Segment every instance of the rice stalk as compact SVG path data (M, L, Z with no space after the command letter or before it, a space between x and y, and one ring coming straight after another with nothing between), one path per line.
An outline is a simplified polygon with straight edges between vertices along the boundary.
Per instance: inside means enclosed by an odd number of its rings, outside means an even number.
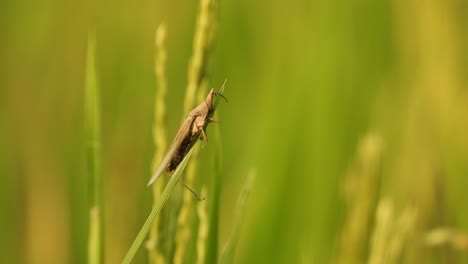
M382 199L379 203L377 208L376 215L375 226L373 231L371 243L370 247L369 264L387 264L401 263L401 261L405 245L414 231L417 218L417 212L416 208L409 206L405 207L403 211L400 215L396 216L394 211L393 202L388 199Z
M197 207L197 211L199 220L198 230L197 243L197 263L199 264L203 264L205 263L206 255L206 238L207 240L209 222L208 221L208 207L206 202L202 203L198 203ZM207 196L207 190L205 185L202 189L201 194L202 198Z
M152 163L152 171L156 171L155 170L164 156L167 148L167 126L165 121L167 117L166 110L166 102L167 87L166 70L167 52L165 47L166 35L166 28L164 24L161 24L156 31L155 38L155 75L157 83L157 89L155 97L154 106L153 141L154 139L155 151ZM162 236L159 231L161 217L159 214L155 219L154 223L151 228L149 238L146 245L149 251L149 263L167 263L169 257L160 250L161 238ZM156 203L159 198L166 183L166 181L162 179L155 182L152 187L153 191L153 202Z
M209 53L212 49L216 23L216 14L215 12L216 0L201 0L199 12L196 25L193 43L193 52L189 63L188 74L188 82L184 102L184 115L190 111L194 107L196 96L203 98L206 94L208 83L207 73ZM187 246L190 240L192 230L193 208L193 199L192 194L188 192L183 192L182 205L177 218L177 225L175 237L175 249L173 262L178 264L183 262L187 252ZM189 186L193 186L198 165L198 160L199 146L194 146L194 151L192 161L188 166L185 178L185 183Z
M88 263L95 264L104 263L104 237L103 233L104 229L103 212L102 170L101 155L101 135L100 112L100 100L96 69L96 49L95 32L90 32L88 36L88 42L86 68L85 89L85 108L87 147L88 172L90 188L89 197L89 222L88 245Z
M336 263L363 263L368 245L368 239L371 229L372 218L374 214L379 188L379 178L382 143L380 137L374 133L369 133L363 138L359 144L355 159L352 163L343 181L342 190L343 200L345 204L345 209L343 226L340 234Z

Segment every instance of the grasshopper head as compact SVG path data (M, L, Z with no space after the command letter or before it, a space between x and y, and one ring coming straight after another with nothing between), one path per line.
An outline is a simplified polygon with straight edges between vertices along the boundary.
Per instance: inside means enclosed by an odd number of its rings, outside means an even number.
M214 95L215 97L216 93L213 88L212 88L209 93L205 101L206 103L210 110L211 109L213 108Z
M222 93L218 92L217 92L212 88L209 93L205 101L206 105L207 105L209 110L208 117L212 117L216 108L218 101L215 97L219 97L218 96L222 98L227 102L228 102L227 100Z

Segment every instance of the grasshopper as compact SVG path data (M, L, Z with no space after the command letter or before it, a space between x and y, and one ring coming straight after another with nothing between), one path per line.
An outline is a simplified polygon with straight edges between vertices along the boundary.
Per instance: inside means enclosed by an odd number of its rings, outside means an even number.
M213 97L217 96L222 97L227 103L228 101L222 94L224 88L224 84L218 93L212 88L204 102L203 102L192 110L182 124L163 159L150 180L147 186L151 185L153 183L161 176L164 171L168 174L172 173L182 161L198 139L200 138L208 142L206 131L206 128L209 123L213 122L217 123L218 121L212 119L216 108L216 104Z

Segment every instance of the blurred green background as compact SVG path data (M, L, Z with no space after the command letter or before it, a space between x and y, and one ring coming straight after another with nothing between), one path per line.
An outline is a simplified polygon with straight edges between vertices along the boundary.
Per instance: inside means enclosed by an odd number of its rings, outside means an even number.
M372 238L376 208L383 197L392 205L394 220L409 209L408 234L398 259L403 263L463 263L467 260L468 241L463 232L468 230L468 209L466 191L468 184L468 3L464 0L392 1L356 0L352 1L242 1L221 0L215 45L210 62L210 87L218 87L228 78L225 94L230 103L218 107L223 155L219 225L219 247L226 242L232 229L237 197L250 169L255 169L256 177L247 205L234 263L331 263L354 258L344 251L354 243L347 231L354 208L363 208L364 221L357 221L357 229L367 229L357 259L365 263L373 253ZM85 156L84 93L87 36L90 27L96 30L98 80L101 91L103 167L104 177L106 263L120 263L148 214L151 204L151 190L145 186L151 174L153 106L156 83L154 72L154 31L162 21L167 25L168 133L172 138L179 126L198 5L198 1L86 1L18 0L1 3L0 156L0 263L86 263L88 220L88 182ZM427 245L426 234L440 227L451 228L462 242ZM201 151L200 173L213 173L210 167L216 147L211 140ZM135 263L146 263L146 251L140 248ZM207 176L200 176L194 189L200 189Z

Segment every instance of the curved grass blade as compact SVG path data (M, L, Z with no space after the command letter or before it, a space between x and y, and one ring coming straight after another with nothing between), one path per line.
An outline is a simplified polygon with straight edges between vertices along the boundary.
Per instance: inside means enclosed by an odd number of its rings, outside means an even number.
M157 201L153 207L151 212L133 243L122 262L126 264L130 263L136 253L138 249L141 245L153 222L156 217L157 216L168 199L174 188L182 175L182 173L192 153L193 147L185 157L179 166L177 167L161 195L161 199Z
M234 261L236 248L237 248L240 235L245 216L247 204L248 204L250 194L255 180L256 174L255 169L251 169L249 172L237 202L236 214L234 220L234 227L232 231L229 239L225 245L223 249L222 254L218 263L224 264L228 264L235 263Z

